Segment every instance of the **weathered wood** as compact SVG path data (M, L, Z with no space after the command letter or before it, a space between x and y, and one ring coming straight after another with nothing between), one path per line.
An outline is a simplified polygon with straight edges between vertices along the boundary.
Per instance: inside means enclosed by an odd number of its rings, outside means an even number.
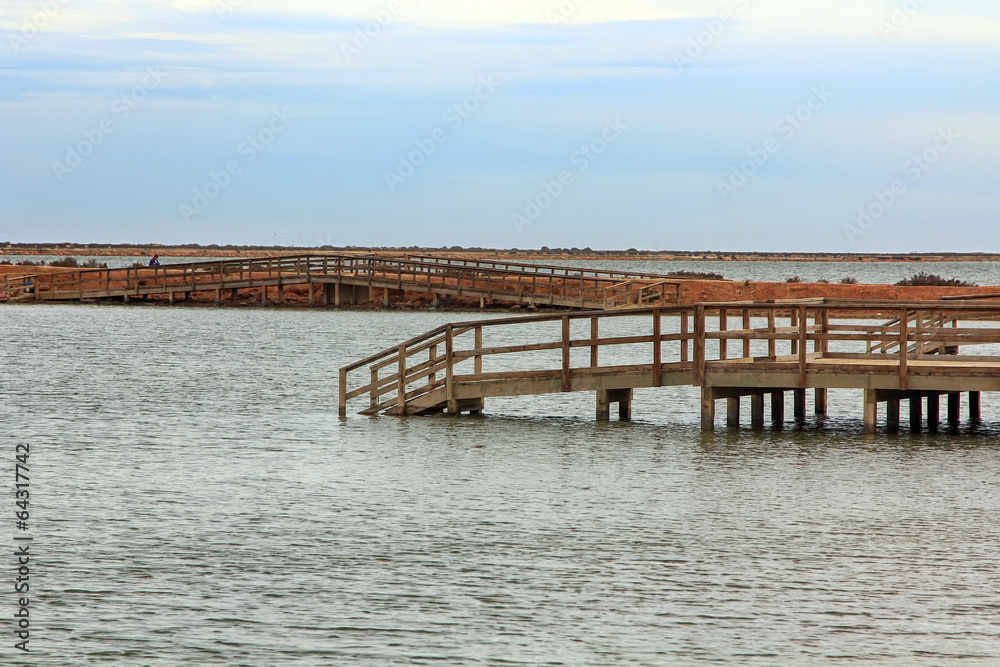
M891 398L886 401L886 415L887 431L891 433L895 433L899 431L900 425L900 398Z
M878 405L875 390L866 389L864 392L864 433L869 434L873 434L876 432L878 411L877 408Z
M739 428L740 424L740 415L741 399L735 396L727 398L727 428Z
M784 416L785 400L784 391L775 391L771 393L771 410L772 424L776 426L782 425L785 421Z
M661 313L658 311L653 311L653 362L654 384L656 387L662 386L662 368L661 345Z
M968 394L969 406L969 417L971 422L979 422L981 419L981 394L977 391L973 391Z
M957 429L960 422L960 406L961 394L956 392L948 393L947 404L947 419L950 428Z
M914 396L909 399L910 421L910 431L916 433L922 431L923 422L922 413L922 398L918 396Z
M570 319L565 315L562 319L562 365L561 369L562 377L563 391L568 392L571 390L570 383L571 347L570 346Z
M599 325L600 319L597 317L591 317L591 342L590 364L591 368L595 368L599 366L599 344L593 341L599 340Z
M929 394L926 399L927 401L927 415L926 420L928 429L935 432L938 428L940 423L940 403L939 394Z
M695 386L704 386L705 381L706 363L705 326L705 306L699 305L695 307L694 324L694 348Z
M715 402L712 387L702 387L701 396L701 430L708 431L714 430L715 414Z
M903 309L900 314L899 329L899 348L900 352L899 359L899 388L902 392L908 389L908 362L907 358L908 338L908 321L907 310Z
M751 427L757 429L763 428L764 422L764 394L760 390L751 395Z
M446 391L447 409L450 414L457 414L458 410L458 404L455 396L454 379L454 352L453 325L450 324L445 326L445 339L446 351L445 355L446 369Z
M802 423L806 421L806 389L795 389L793 392L793 412L794 418L797 423Z

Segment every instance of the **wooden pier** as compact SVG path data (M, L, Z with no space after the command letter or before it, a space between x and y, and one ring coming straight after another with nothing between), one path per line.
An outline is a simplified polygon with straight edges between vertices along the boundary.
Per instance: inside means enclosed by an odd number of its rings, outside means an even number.
M369 302L380 290L383 304L388 305L392 294L425 293L436 301L439 296L447 295L517 304L583 309L613 309L677 303L680 281L663 275L508 262L462 260L422 255L393 257L368 254L342 254L334 255L301 255L109 269L80 269L51 273L4 277L0 287L0 301L81 301L87 299L133 299L165 294L169 303L197 292L214 293L215 304L236 300L238 290L259 289L262 304L282 301L285 286L307 285L309 305L351 305Z
M701 390L701 426L707 430L716 427L716 402L726 400L726 425L739 427L744 398L749 398L752 426L763 427L765 403L770 399L772 423L783 423L786 392L793 395L793 419L805 421L807 392L813 395L813 413L825 415L829 389L860 389L865 432L875 433L883 406L887 431L898 430L901 401L909 404L911 430L939 428L941 398L945 399L949 427L960 424L960 394L968 393L968 420L980 420L980 392L1000 390L1000 347L975 355L975 347L1000 345L1000 306L974 301L878 302L818 300L779 302L712 303L619 311L579 312L448 324L340 369L339 410L343 417L351 400L368 398L361 414L419 415L440 412L482 412L489 397L594 391L598 420L608 420L612 403L618 405L620 419L630 419L634 389L693 385Z

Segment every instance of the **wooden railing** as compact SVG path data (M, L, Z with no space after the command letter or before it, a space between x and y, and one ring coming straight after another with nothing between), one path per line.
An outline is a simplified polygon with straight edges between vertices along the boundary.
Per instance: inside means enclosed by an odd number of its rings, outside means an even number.
M872 351L892 342L907 351L947 345L957 353L960 345L1000 344L999 307L941 302L812 302L703 304L624 311L601 311L475 321L444 325L340 369L339 412L345 415L349 401L368 395L367 415L387 411L403 414L445 407L454 412L458 398L456 386L480 383L496 396L529 393L544 380L557 391L589 390L602 385L595 380L612 376L637 378L635 386L682 384L705 386L711 373L781 373L795 387L806 387L810 373L836 373L841 366L853 373L876 373L898 377L898 389L907 390L911 361L922 361L928 356L915 351L903 355ZM935 323L952 322L954 326L930 326L925 318L921 327L902 326L895 330L870 323L896 313L900 322L909 323L918 311L935 311ZM972 357L955 355L935 358L937 365L919 372L946 372L951 362L992 359L998 364L975 372L1000 375L1000 357ZM483 367L493 359L505 359L495 370ZM533 360L547 352L553 356L540 365ZM363 381L354 376L364 368L367 372ZM994 324L969 328L969 322Z
M489 299L494 297L585 308L604 307L608 287L617 284L617 276L642 275L562 267L541 267L525 264L460 261L429 257L407 258L372 255L302 255L265 258L254 258L113 269L83 269L30 276L38 300L55 300L250 287L280 283L341 278L383 288L432 292L444 289L460 295L469 294ZM4 277L3 292L9 297L24 294L24 276L14 278Z

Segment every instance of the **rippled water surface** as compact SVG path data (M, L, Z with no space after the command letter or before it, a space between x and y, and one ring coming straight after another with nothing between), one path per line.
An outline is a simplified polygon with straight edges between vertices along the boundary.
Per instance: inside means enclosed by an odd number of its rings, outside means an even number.
M0 308L0 410L6 466L13 468L13 443L31 443L33 561L31 657L14 656L10 632L4 638L0 661L37 665L540 665L810 664L987 665L1000 664L1000 440L1000 401L984 396L985 426L935 434L862 437L860 392L833 392L827 422L776 430L700 433L695 391L674 387L637 392L633 423L595 424L592 393L490 400L484 418L337 418L337 367L463 315L451 313L88 306L9 306ZM15 604L6 584L0 614L10 619ZM11 545L14 529L6 521L0 539Z

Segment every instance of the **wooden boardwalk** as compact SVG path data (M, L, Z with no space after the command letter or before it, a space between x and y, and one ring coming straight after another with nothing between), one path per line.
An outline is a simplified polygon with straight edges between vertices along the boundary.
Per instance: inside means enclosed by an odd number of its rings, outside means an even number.
M308 285L309 305L345 305L366 303L380 290L387 306L392 292L426 293L436 300L442 294L511 303L589 309L607 309L676 303L680 282L663 275L507 262L461 260L423 255L392 257L367 254L341 254L337 255L301 255L189 263L115 269L84 269L4 278L0 288L0 301L81 301L87 299L133 299L165 294L170 302L196 292L213 292L216 304L235 299L240 289L260 289L262 303L283 300L286 285Z
M339 412L345 416L351 400L368 398L361 414L415 415L446 411L453 414L483 411L487 397L595 391L598 420L608 420L612 403L618 403L620 417L629 419L634 389L685 385L701 388L701 422L704 429L715 428L717 400L725 400L728 426L739 426L742 399L749 398L752 426L764 425L765 397L770 397L772 422L783 423L786 392L793 392L794 419L805 420L807 389L813 392L814 413L826 414L828 389L861 389L865 432L876 432L880 405L884 406L885 426L890 432L899 429L900 401L909 402L911 429L938 428L941 398L946 399L948 426L959 425L960 394L968 392L968 419L979 420L982 391L1000 391L1000 346L983 354L983 346L1000 344L1000 306L973 301L888 302L819 300L784 302L703 304L622 311L582 312L447 324L340 369Z

